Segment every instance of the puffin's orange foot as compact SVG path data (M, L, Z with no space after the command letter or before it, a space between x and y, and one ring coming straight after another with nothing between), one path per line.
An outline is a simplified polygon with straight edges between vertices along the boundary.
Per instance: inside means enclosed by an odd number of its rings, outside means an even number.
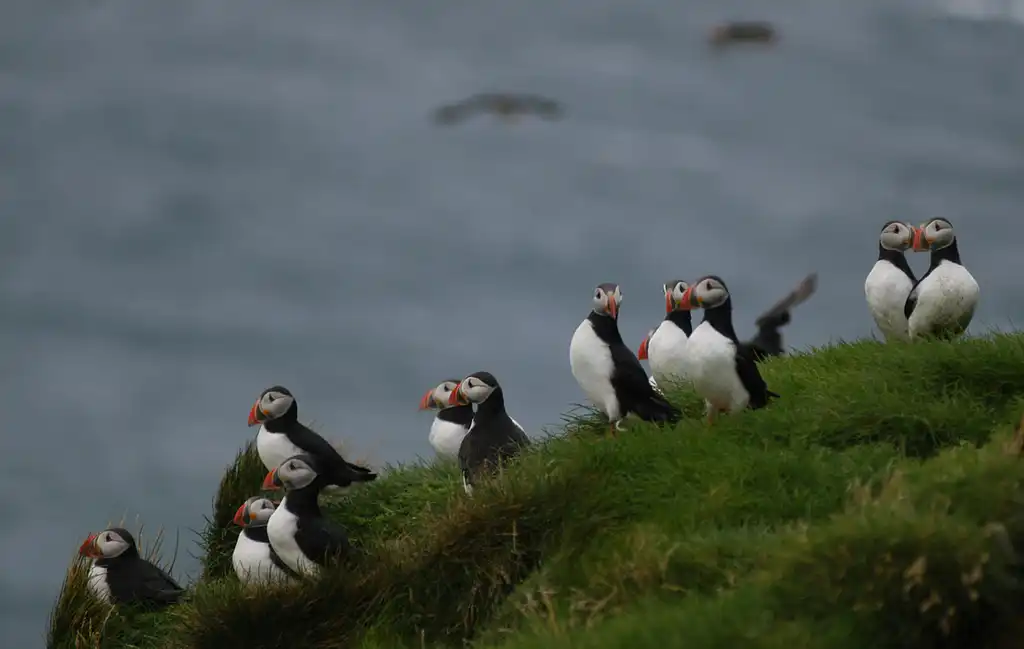
M614 423L611 423L609 427L609 432L608 436L613 438L617 436L616 427Z

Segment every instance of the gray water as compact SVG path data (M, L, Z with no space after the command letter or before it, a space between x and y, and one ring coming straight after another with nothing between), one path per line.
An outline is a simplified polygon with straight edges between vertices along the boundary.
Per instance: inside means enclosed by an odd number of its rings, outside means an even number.
M429 457L428 416L415 410L421 393L441 379L486 368L503 381L512 415L535 432L583 397L568 370L567 345L597 282L618 281L627 297L620 324L632 346L663 317L661 282L675 276L723 275L733 289L741 335L751 334L753 318L810 270L820 272L820 288L785 331L789 344L804 347L871 335L861 284L875 257L877 231L884 220L947 216L958 227L963 257L983 288L976 333L1024 319L1024 288L1018 280L1024 170L1024 0L944 7L939 0L755 0L507 2L167 0L57 3L29 0L0 3L0 357L4 367L0 486L5 496L0 545L0 646L37 647L67 563L85 535L124 515L183 538L175 574L195 575L191 529L201 526L222 471L253 432L244 425L248 409L261 389L280 382L297 393L304 418L378 464ZM436 128L428 118L433 107L484 90L536 91L565 102L566 120L508 125L485 118L458 128ZM709 26L726 17L770 18L784 35L777 48L710 53L704 41Z

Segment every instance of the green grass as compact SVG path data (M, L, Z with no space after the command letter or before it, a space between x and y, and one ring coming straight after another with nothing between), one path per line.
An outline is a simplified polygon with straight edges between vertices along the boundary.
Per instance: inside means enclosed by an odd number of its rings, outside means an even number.
M257 491L265 471L250 449L243 450L222 481L208 528L203 533L204 571L188 600L158 615L111 614L82 593L74 565L53 615L50 646L160 649L283 648L414 649L471 645L480 649L616 648L651 649L734 647L851 649L1016 646L1024 585L1013 547L1024 548L1024 465L1019 458L1019 440L1007 450L1024 405L1024 335L888 346L868 341L829 347L762 365L770 387L784 396L767 409L724 417L709 427L693 394L669 395L693 417L668 430L634 422L614 439L592 415L570 417L563 433L540 443L468 499L451 462L391 467L386 477L343 496L326 497L326 507L364 551L359 558L299 586L243 590L230 572L230 554L237 531L227 524L238 505Z

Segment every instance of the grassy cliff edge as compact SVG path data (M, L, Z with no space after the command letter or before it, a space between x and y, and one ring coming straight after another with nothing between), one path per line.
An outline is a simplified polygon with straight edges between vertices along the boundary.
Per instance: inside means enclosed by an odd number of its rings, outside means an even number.
M53 648L246 649L395 649L473 645L481 649L780 647L850 648L968 646L1015 647L1023 585L1014 548L1024 548L1023 465L1014 431L1024 406L1024 334L1002 334L947 343L883 344L872 341L836 345L768 362L762 370L771 388L784 396L768 409L722 418L709 428L692 393L671 395L693 417L665 430L634 421L615 439L590 415L570 417L563 431L533 448L499 477L465 497L454 463L392 467L386 477L346 495L325 497L325 508L363 549L361 558L297 587L243 589L231 573L230 558L236 532L228 523L238 505L257 492L265 471L249 447L243 450L223 478L204 537L204 571L187 601L158 614L111 611L85 595L82 565L73 563L51 618L48 645Z

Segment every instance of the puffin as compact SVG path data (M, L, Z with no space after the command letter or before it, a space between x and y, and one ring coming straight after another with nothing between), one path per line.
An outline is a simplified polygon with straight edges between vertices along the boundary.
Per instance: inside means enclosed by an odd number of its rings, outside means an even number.
M688 376L696 392L705 399L708 422L712 423L719 412L736 412L745 408L758 409L767 406L770 400L781 396L769 390L757 367L752 349L749 344L738 341L732 322L732 302L727 286L719 276L710 275L701 278L688 288L682 297L683 309L703 308L705 312L702 322L694 329L686 347L685 361Z
M377 476L370 469L347 462L331 444L318 434L299 422L297 401L289 390L281 386L274 386L263 391L250 410L248 418L248 426L261 425L256 438L257 451L267 471L272 471L287 459L299 454L308 454L318 457L326 484L345 488L354 483L374 481Z
M648 360L651 370L651 378L656 386L682 382L686 380L683 358L688 337L693 332L691 311L680 308L680 301L684 292L690 286L683 280L671 280L663 284L666 314L659 326L643 340L637 355L639 360Z
M712 45L721 46L733 43L763 43L770 44L778 41L778 33L774 26L765 21L733 21L716 26L712 31L709 39Z
M97 534L90 534L80 546L79 554L92 560L88 575L87 588L98 599L113 604L137 605L148 610L160 609L177 602L185 591L171 576L157 566L140 556L134 537L125 528L116 527L106 529Z
M471 404L450 406L449 401L450 394L460 384L458 379L447 379L425 393L421 399L419 409L424 410L436 409L437 413L432 423L428 438L431 445L439 456L457 457L462 441L468 432L474 416L473 409Z
M300 454L287 459L279 466L267 474L262 485L265 490L285 489L285 496L270 516L267 525L267 534L272 548L289 568L299 574L314 575L325 565L333 559L348 555L352 549L345 532L325 518L319 509L318 498L320 493L329 483L325 477L323 462L319 457L308 454Z
M232 522L241 527L232 556L232 565L240 581L244 583L260 583L289 581L298 575L284 563L270 545L267 529L267 524L277 505L269 499L258 496L247 499L238 509Z
M913 245L915 228L909 223L893 220L884 224L879 235L877 260L866 277L864 291L868 307L876 325L887 342L909 340L909 324L904 309L911 291L917 280L903 252Z
M449 406L470 406L475 403L477 408L468 432L461 443L458 454L464 489L468 495L472 495L474 485L481 476L496 469L498 464L514 457L524 448L530 445L530 441L523 428L507 414L502 387L492 373L481 371L469 375L460 381L449 395Z
M754 337L745 343L750 348L755 360L759 362L774 356L780 356L784 354L784 347L779 329L791 321L791 312L793 308L805 301L817 290L817 273L810 273L800 281L794 289L759 316L754 322L758 330Z
M961 262L955 231L949 220L944 218L933 218L914 230L913 241L913 252L931 251L929 269L916 283L908 295L904 308L907 320L910 339L929 336L951 338L961 335L969 326L977 306L980 290L977 281Z
M569 352L571 371L587 397L609 419L611 435L620 429L621 422L631 411L645 421L660 423L674 423L680 419L682 413L654 390L639 360L624 343L617 325L617 317L623 297L620 287L614 283L602 283L595 288L592 300L592 310L577 328L571 340Z
M557 101L537 95L500 93L487 92L474 95L461 101L443 106L434 111L434 122L443 125L451 125L465 120L478 113L490 112L508 123L516 122L523 115L532 114L547 120L555 120L562 116L563 110Z

